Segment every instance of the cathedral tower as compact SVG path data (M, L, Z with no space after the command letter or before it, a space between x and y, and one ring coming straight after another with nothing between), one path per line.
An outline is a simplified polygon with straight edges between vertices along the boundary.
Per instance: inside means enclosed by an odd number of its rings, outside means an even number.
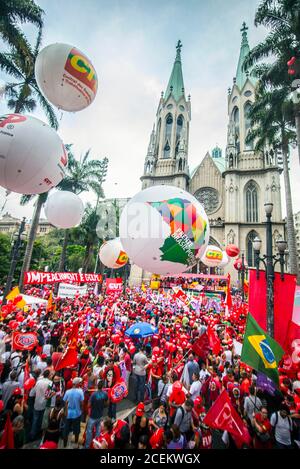
M242 39L237 69L232 88L228 90L228 115L229 121L228 125L226 155L226 168L223 174L225 181L225 243L236 243L244 253L249 266L254 266L254 254L252 244L254 237L259 236L265 244L265 218L264 203L271 201L274 205L272 217L274 233L274 241L284 234L284 225L282 221L280 187L280 170L275 152L272 148L265 148L263 152L254 151L254 143L247 143L246 138L250 128L250 122L248 114L250 108L255 99L255 91L256 81L249 72L245 71L243 67L244 60L250 50L248 42L246 25L244 22L242 28ZM262 248L265 253L265 245Z
M156 123L151 133L150 140L144 166L144 173L141 178L143 190L144 189L153 185L163 184L174 185L183 189L187 190L189 185L188 151L189 123L191 119L191 109L190 96L186 101L183 78L181 58L181 51L182 45L180 40L176 47L176 57L166 91L161 95L156 116Z

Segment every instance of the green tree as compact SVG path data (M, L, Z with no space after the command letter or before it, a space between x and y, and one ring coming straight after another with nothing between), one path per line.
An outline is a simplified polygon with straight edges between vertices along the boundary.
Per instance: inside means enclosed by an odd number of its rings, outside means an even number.
M290 183L288 163L289 151L289 144L295 142L296 136L293 128L294 124L293 111L291 102L287 99L289 91L287 86L276 89L267 89L261 82L256 92L255 101L252 105L249 113L252 129L248 135L247 140L255 142L255 149L262 152L266 145L271 145L276 149L280 148L282 150L283 162L283 169L286 200L287 224L287 230L290 271L298 276L297 248L293 216L292 196Z
M5 95L7 99L7 106L16 113L33 112L36 108L38 103L44 111L51 126L56 129L58 128L58 121L54 109L41 92L36 82L34 66L37 56L41 48L42 34L42 30L40 27L36 42L33 48L24 36L22 48L12 45L9 51L0 53L0 69L13 78L14 81L6 84L5 91Z
M259 72L261 82L276 87L286 86L290 88L295 76L288 74L287 62L294 56L300 61L300 0L263 0L257 10L255 17L255 26L264 26L270 31L264 40L251 50L244 63L244 68L249 68L256 64L253 73ZM294 104L293 110L297 134L298 155L300 161L300 101ZM259 62L268 58L272 59L268 64Z
M11 249L12 251L11 239L8 235L0 233L0 283L2 287L6 282L6 278L9 270L10 263Z
M42 17L44 13L42 9L32 0L1 0L0 5L0 35L4 41L8 43L11 46L18 47L22 47L23 44L26 44L26 40L22 31L20 28L18 23L31 23L38 27L42 27L43 23Z
M59 189L71 191L78 195L84 192L91 190L97 195L97 205L100 198L104 197L102 185L106 178L108 165L108 158L103 158L102 160L94 159L90 159L90 149L78 160L75 157L72 151L72 145L67 145L68 157L68 165L65 178L59 186ZM59 271L63 271L65 266L66 249L68 244L69 230L65 230L65 235L62 248L61 258L59 266Z

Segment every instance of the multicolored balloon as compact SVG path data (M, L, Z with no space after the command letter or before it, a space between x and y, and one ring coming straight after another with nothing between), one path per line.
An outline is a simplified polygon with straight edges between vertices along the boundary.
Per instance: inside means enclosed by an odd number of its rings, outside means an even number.
M35 72L36 80L41 91L51 103L60 109L72 112L80 111L90 105L96 96L98 84L97 74L90 60L78 49L70 45L62 43L56 43L48 46L41 50L37 57L35 65Z
M69 191L57 191L48 196L44 209L47 220L53 225L59 228L67 229L78 225L81 221L84 211L84 206L82 201L79 196Z
M19 114L8 114L0 117L0 185L8 190L23 194L40 194L48 191L59 183L63 179L68 160L65 148L62 141L55 130L42 121L36 118Z
M157 274L169 275L182 273L195 265L202 256L208 243L209 237L209 222L203 207L195 197L183 190L172 186L158 185L146 189L135 195L124 208L120 220L120 238L125 250L136 265L149 272Z
M218 247L214 245L208 245L201 259L201 262L205 264L206 266L211 267L216 267L220 265L223 259L223 251Z
M123 267L128 261L128 257L121 244L120 238L115 238L115 239L104 242L100 248L99 252L99 256L100 260L105 266L109 268L116 269Z

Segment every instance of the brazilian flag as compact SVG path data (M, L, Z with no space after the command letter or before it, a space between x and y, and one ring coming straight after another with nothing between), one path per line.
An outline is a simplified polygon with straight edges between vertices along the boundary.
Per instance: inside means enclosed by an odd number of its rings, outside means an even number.
M273 339L260 327L251 314L248 314L247 322L241 357L241 361L246 364L247 364L256 370L263 373L275 382L278 387L279 383L278 364L284 353L284 351L278 343Z

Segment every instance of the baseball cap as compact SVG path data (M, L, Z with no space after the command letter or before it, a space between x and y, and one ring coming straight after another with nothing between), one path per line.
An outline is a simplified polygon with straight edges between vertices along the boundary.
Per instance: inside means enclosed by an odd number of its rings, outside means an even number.
M145 407L143 402L140 402L137 407L136 412L136 416L141 417L144 413Z
M22 391L20 387L18 387L13 391L13 395L16 396L21 395L22 397Z

